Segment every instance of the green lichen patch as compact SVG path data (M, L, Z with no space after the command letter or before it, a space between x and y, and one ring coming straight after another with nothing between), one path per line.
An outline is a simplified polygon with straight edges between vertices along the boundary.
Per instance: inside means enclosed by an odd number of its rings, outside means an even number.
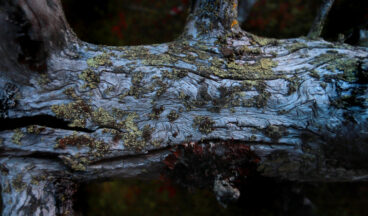
M156 55L150 54L152 55L146 55L144 61L143 59L142 64L150 66L156 66L173 65L179 58L176 57L168 54L164 54Z
M96 68L100 66L111 66L113 65L111 59L110 61L110 57L113 55L110 53L101 53L103 54L94 57L87 60L87 65L90 67Z
M246 99L242 100L242 106L247 107L252 107L263 108L267 105L268 101L271 96L271 94L270 92L266 90L266 85L264 81L262 80L258 80L256 81L243 81L243 88L247 90L250 90L254 88L258 93L258 95L256 95L249 99Z
M112 114L115 118L119 119L123 119L125 116L129 114L130 113L124 110L119 109L114 107L113 109L112 107Z
M197 129L202 133L207 134L211 133L214 129L214 125L215 123L210 117L204 116L196 116L193 121L193 127L199 128Z
M76 93L74 88L71 87L66 89L63 91L63 93L71 98L76 100L79 99L79 98Z
M128 59L129 60L133 60L144 57L150 55L152 55L148 49L146 47L142 46L133 46L129 47L121 47L120 50L125 52L121 55L120 54L120 58Z
M124 146L128 148L130 148L139 151L144 149L146 145L146 143L144 139L142 139L143 132L139 129L137 124L134 120L138 118L138 115L135 113L130 113L128 115L124 121L124 128L126 131L123 135Z
M121 126L117 119L120 118L127 114L123 111L117 109L113 109L112 114L108 111L101 107L96 108L94 109L88 104L82 100L77 100L67 104L54 105L50 108L56 116L56 117L67 120L69 120L72 122L68 125L71 127L80 127L84 128L88 119L97 125L104 127L120 128Z
M285 127L276 125L269 125L268 127L264 129L264 134L270 138L274 141L277 141L284 136L288 135L288 133Z
M211 98L212 104L212 105L209 109L209 111L214 112L220 112L222 108L227 108L235 106L240 106L242 102L242 96L244 96L240 93L244 90L242 86L234 86L230 87L220 86L218 89L219 93L220 93L219 97L215 98Z
M104 128L102 131L103 134L109 134L113 135L112 140L112 142L117 143L121 140L122 136L122 133L118 130L110 128Z
M191 99L190 96L185 93L186 92L181 91L178 96L179 99L181 100L185 107L187 111L190 111L194 106L193 102L189 99Z
M172 69L172 71L168 71L166 70L162 71L162 78L166 79L175 80L181 79L187 76L188 75L188 71L184 69L182 70L176 69Z
M311 70L309 73L310 76L314 78L319 80L320 78L320 77L319 73L315 70Z
M51 82L50 78L49 78L48 74L42 74L40 75L39 76L39 77L37 81L40 86L42 86L46 85Z
M251 35L252 40L251 41L252 44L257 44L261 46L273 45L277 45L278 43L277 39L269 38L262 37L254 35Z
M15 129L12 137L12 142L18 145L22 145L21 140L24 136L23 131L22 133L21 129Z
M297 42L295 43L294 43L290 45L289 45L285 48L291 53L297 51L301 49L309 47L304 43L298 42Z
M263 79L265 80L270 79L274 79L278 77L274 74L272 69L278 65L277 62L267 58L262 58L256 62L252 64L248 63L243 64L239 64L235 62L226 63L226 70L220 68L216 66L211 66L210 69L213 75L223 78L229 78L243 80L248 80Z
M152 111L149 116L150 118L150 119L154 120L158 120L160 117L161 113L165 110L164 106L157 107L155 104L152 109Z
M134 73L131 78L131 82L132 84L128 92L129 97L130 96L133 96L138 99L139 98L144 94L147 93L147 89L142 84L142 80L144 76L144 73L140 72L136 72L138 73Z
M41 133L41 132L45 130L45 127L41 127L36 125L31 125L27 127L27 133L33 134L37 134L36 135Z
M85 167L89 164L88 163L86 158L81 158L69 156L60 156L61 160L62 158L63 163L69 167L74 171L82 171L80 172L86 171L87 168Z
M313 59L311 62L309 62L311 65L318 66L328 63L335 60L336 59L344 57L342 56L344 55L334 52L326 52L328 53L324 53L314 58Z
M235 49L235 54L238 55L242 56L243 55L258 55L262 54L262 52L260 48L250 48L249 46L243 45L244 46L240 46Z
M19 173L20 174L17 174L15 178L12 181L12 187L18 192L20 192L26 189L27 186L26 183L23 182L23 174Z
M251 103L253 107L254 106L258 108L262 108L266 106L271 95L272 94L266 91L265 91L263 92L262 92L256 96L255 96L251 99Z
M100 78L99 75L92 70L91 69L87 69L83 71L82 72L79 76L80 79L85 81L86 83L83 87L83 88L87 88L88 87L92 89L97 88L100 82Z
M41 182L46 180L48 178L44 175L34 175L36 176L32 176L31 179L31 184L35 185L39 185L40 183Z
M171 122L173 122L179 118L179 114L174 110L170 111L170 112L167 116L168 120Z
M92 121L101 126L112 127L118 127L116 120L109 112L104 109L100 107L99 107L91 113L91 117Z
M343 80L349 82L356 82L359 78L359 63L360 65L359 59L347 57L345 55L334 52L330 52L319 55L315 59L309 63L316 66L322 66L322 68L330 71L334 73L334 75L329 77L332 78Z
M82 100L78 100L67 104L56 105L52 105L51 110L55 113L56 117L63 119L70 120L73 122L69 126L76 127L85 127L86 119L91 116L90 115L92 108Z
M356 82L358 79L357 74L358 72L359 62L357 59L347 58L341 58L334 61L333 64L329 64L326 68L328 70L335 72L336 72L340 71L344 73L338 75L338 79L339 78L342 80L349 82Z
M152 88L158 87L158 89L156 91L156 98L158 98L165 93L168 87L168 84L164 82L160 79L155 79L154 83L154 87Z

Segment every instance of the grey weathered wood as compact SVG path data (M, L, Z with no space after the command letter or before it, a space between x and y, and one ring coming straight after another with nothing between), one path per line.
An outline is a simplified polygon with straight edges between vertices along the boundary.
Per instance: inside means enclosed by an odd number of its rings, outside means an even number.
M1 184L4 207L3 215L35 215L72 214L70 198L79 182L111 178L154 178L162 170L164 158L170 153L170 149L180 144L202 142L209 145L221 145L221 140L231 140L242 145L248 145L261 159L258 170L262 175L300 181L349 181L366 180L368 176L367 167L367 86L368 52L367 48L304 38L281 40L261 38L241 30L236 21L236 0L216 1L197 0L182 36L173 42L152 45L123 47L98 46L78 40L65 20L59 0L20 0L0 2L0 25L6 27L0 33L0 80L1 118L0 144Z

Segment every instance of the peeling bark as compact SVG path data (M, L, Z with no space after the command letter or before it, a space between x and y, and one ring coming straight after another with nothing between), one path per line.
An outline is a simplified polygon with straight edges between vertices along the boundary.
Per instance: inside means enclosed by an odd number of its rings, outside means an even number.
M71 199L76 183L111 178L155 178L166 165L162 162L177 146L200 145L204 148L217 149L226 148L225 143L235 143L239 147L245 146L260 159L256 161L260 175L299 181L360 181L368 179L367 165L368 151L367 111L368 49L345 44L300 38L280 40L259 37L240 30L237 20L237 0L214 1L196 0L182 36L173 42L143 46L114 47L93 45L78 40L66 22L59 0L19 1L1 2L0 23L7 30L0 33L0 102L0 114L1 118L0 143L1 184L4 207L3 215L72 214ZM216 182L227 182L224 187L236 191L227 180L217 176ZM222 186L215 183L215 188Z

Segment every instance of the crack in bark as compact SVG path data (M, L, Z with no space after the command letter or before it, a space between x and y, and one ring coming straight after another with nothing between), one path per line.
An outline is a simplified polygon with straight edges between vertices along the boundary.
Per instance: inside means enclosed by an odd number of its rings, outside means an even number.
M150 150L145 153L134 153L132 154L119 156L107 158L102 158L104 159L94 161L89 164L90 166L103 164L104 163L110 163L116 161L122 161L132 159L136 159L148 157L151 155L155 155L160 154L164 155L166 153L172 150L176 146L167 146L167 147L151 150Z
M77 127L73 127L69 126L70 122L48 115L37 115L35 116L30 116L18 118L0 118L0 120L2 123L0 126L0 131L11 130L15 129L34 125L43 126L51 128L69 130L84 132L91 133L95 131L85 128Z

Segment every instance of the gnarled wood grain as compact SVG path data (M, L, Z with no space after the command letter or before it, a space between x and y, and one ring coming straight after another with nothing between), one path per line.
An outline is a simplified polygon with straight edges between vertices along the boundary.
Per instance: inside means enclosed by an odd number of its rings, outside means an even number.
M191 143L220 146L224 140L247 146L259 157L258 170L262 175L301 181L354 181L367 179L367 116L368 49L304 38L281 40L261 38L240 30L236 20L237 0L215 1L197 0L182 37L170 43L143 46L121 47L98 46L79 41L68 27L58 0L37 1L25 0L1 2L0 21L7 31L2 31L0 37L1 73L0 77L1 121L0 142L1 180L4 208L3 215L35 214L72 214L70 198L75 189L74 183L109 178L152 178L158 175L164 166L162 162L175 146Z

